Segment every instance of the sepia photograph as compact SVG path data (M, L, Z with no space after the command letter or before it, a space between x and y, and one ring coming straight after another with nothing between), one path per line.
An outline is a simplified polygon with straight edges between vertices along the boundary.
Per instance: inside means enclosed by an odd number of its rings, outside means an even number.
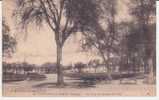
M103 97L126 96L140 97L144 96L149 97L155 97L157 88L156 83L156 6L156 0L3 0L2 3L2 96L7 97L84 97Z

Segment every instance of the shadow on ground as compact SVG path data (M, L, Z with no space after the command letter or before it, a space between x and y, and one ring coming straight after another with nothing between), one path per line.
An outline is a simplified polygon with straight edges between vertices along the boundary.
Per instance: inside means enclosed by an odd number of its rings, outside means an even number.
M79 82L71 82L67 83L64 83L66 84L62 87L60 87L56 84L58 83L42 83L35 85L31 86L34 88L95 88L96 87L96 83L91 82L93 83L91 83Z

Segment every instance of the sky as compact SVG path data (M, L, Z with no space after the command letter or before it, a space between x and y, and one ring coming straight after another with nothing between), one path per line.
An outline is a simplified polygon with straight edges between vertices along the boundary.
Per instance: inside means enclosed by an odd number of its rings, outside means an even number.
M14 36L16 33L17 37L18 43L16 52L13 54L12 58L8 58L4 59L5 61L10 62L21 62L25 61L32 64L36 64L40 65L47 62L56 62L56 46L54 38L54 35L51 29L44 24L42 28L40 28L40 29L34 26L32 26L28 29L27 36L25 39L24 36L25 32L20 31L17 27L15 23L15 20L12 14L14 12L15 6L15 0L3 0L3 8L2 6L3 12L3 16L8 24L11 30L11 32ZM62 63L65 64L70 64L81 61L84 62L86 62L92 59L96 58L98 57L94 54L93 53L79 52L80 48L80 44L79 44L81 37L82 36L78 33L77 35L72 35L66 42L64 46L63 53L63 58ZM117 21L119 21L129 19L129 16L127 10L127 1L130 1L128 0L118 0L119 2L118 8L117 6L118 12Z

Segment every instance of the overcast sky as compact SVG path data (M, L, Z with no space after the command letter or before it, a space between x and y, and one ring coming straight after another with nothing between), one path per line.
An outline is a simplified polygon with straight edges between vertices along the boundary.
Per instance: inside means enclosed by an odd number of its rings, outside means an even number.
M18 41L17 50L11 59L5 59L9 62L23 62L24 60L30 63L38 64L42 64L46 62L55 62L56 60L56 45L54 39L54 35L52 31L47 25L43 25L43 28L40 28L40 30L34 26L31 26L28 30L27 38L25 40L23 37L24 33L17 29L14 20L15 20L12 15L14 7L15 0L4 0L3 3L3 17L5 17L6 21L10 27L11 29L11 33L18 34L17 39L18 37ZM79 35L69 37L69 38L66 42L63 51L63 64L70 64L74 62L81 61L86 62L90 59L92 59L96 57L92 54L89 54L78 52L80 48L79 46L80 34L77 34ZM125 3L129 0L118 0L119 2L118 10L119 14L118 13L117 19L118 21L123 20L129 19L129 17L127 11L127 6L126 8L127 3Z

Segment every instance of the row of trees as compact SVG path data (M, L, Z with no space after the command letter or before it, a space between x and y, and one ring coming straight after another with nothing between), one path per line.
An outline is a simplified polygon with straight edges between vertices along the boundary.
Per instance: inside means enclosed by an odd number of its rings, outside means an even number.
M129 9L129 13L132 18L132 21L126 21L119 23L116 22L117 6L117 0L113 0L109 1L108 0L104 0L100 2L102 9L101 8L101 13L102 13L98 22L99 23L101 19L103 25L105 26L101 28L101 25L95 24L99 26L93 27L88 32L84 34L85 36L85 41L83 42L84 48L85 49L89 49L96 48L98 51L100 56L102 57L106 67L108 70L108 75L111 80L111 78L110 57L110 53L111 54L121 57L120 66L122 67L126 66L127 67L136 67L141 68L139 67L144 66L146 70L147 68L149 73L148 80L152 82L150 82L151 84L154 79L154 74L152 73L156 71L152 69L155 67L155 0L130 0Z
M14 13L17 19L20 24L22 29L26 29L30 24L38 25L42 25L42 23L45 23L49 26L47 27L52 29L52 32L55 36L57 55L57 81L58 85L64 85L63 73L61 64L62 56L62 50L65 42L71 34L74 34L80 31L84 36L82 45L83 49L91 49L96 48L96 49L103 60L105 66L108 70L107 74L108 74L110 81L111 79L111 68L109 59L111 59L111 55L117 56L121 58L121 65L127 61L129 68L129 64L133 64L135 59L139 57L139 63L142 63L149 68L149 79L152 83L153 77L153 69L155 58L155 0L130 0L129 12L132 18L132 22L127 22L117 23L116 18L118 10L117 11L118 0L15 0L17 3L17 7Z
M132 57L131 58L133 62L135 58L136 59L139 61L139 66L138 64L139 68L143 62L144 65L146 70L147 67L149 75L148 76L148 83L150 83L154 82L154 71L155 73L154 67L156 66L155 63L155 57L156 53L155 49L156 43L155 44L156 24L155 19L156 15L155 8L156 10L155 0L133 0L131 5L133 6L130 9L130 13L134 19L133 20L134 22L132 27L130 27L130 32L127 36L127 47L129 52L128 52L130 57L128 58ZM133 44L132 42L133 40Z

